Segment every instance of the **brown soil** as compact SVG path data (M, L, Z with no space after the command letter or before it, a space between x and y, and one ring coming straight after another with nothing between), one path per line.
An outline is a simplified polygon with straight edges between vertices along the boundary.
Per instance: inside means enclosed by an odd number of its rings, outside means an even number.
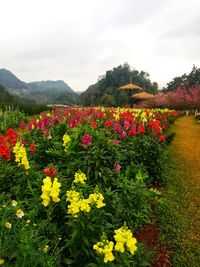
M154 250L156 254L155 259L151 266L152 267L168 267L172 266L170 262L170 261L167 248L165 245L160 242L160 239L161 231L156 221L154 221L150 224L148 224L143 227L143 229L135 233L134 232L134 236L138 241L146 244L148 248L152 249Z

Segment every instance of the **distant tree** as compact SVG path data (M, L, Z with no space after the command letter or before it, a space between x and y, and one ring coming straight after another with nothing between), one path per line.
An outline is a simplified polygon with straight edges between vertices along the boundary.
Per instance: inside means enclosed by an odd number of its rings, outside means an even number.
M164 92L174 91L178 88L183 87L189 88L193 87L200 86L200 68L194 65L191 71L188 75L186 73L181 76L173 78L171 82L168 83L166 88L163 89Z
M113 96L108 94L104 94L101 98L100 100L100 104L104 106L115 106L116 104L115 100Z
M87 106L92 105L97 105L102 104L106 105L121 106L126 105L130 103L130 92L123 92L117 89L121 86L130 83L130 82L141 87L146 91L150 93L156 93L158 89L157 83L152 83L147 72L143 71L139 72L139 71L135 69L131 69L128 63L124 64L107 71L106 74L99 77L97 83L89 86L87 90L80 95L80 97L82 104Z

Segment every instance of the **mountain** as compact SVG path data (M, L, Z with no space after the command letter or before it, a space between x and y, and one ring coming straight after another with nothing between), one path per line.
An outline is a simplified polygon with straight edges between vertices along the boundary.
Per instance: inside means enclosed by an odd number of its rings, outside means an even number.
M55 81L47 80L49 81L42 81L32 82L28 84L31 89L31 90L35 90L35 91L39 90L41 92L48 90L53 90L59 92L65 92L65 91L73 93L74 92L65 82L61 80Z
M6 88L19 89L28 89L28 87L27 83L24 82L18 79L14 74L9 71L5 69L0 69L0 84Z
M3 103L14 103L16 101L15 97L8 92L1 84L0 86L0 104Z
M47 80L49 81L40 81L28 83L24 82L17 78L14 74L9 71L5 69L0 69L0 82L6 89L10 93L16 95L19 100L23 103L27 103L50 104L65 104L69 105L73 104L77 104L78 98L78 94L74 92L72 88L62 80L53 81Z

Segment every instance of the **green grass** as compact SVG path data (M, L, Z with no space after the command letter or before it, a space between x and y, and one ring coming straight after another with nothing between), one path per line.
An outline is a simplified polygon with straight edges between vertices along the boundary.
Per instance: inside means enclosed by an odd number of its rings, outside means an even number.
M166 181L165 189L163 195L158 204L156 209L158 221L163 233L162 237L162 241L166 242L169 247L171 257L172 265L179 267L200 267L200 241L199 237L200 233L200 218L199 201L200 197L198 185L194 183L197 176L197 168L192 168L193 164L187 157L189 157L188 150L184 153L184 147L182 143L180 147L178 140L176 146L176 139L181 137L182 132L180 130L169 148L169 156L170 160L166 163L165 173L164 174ZM179 123L184 122L184 119L179 119ZM198 167L200 173L200 165L194 165ZM177 126L174 126L175 132Z

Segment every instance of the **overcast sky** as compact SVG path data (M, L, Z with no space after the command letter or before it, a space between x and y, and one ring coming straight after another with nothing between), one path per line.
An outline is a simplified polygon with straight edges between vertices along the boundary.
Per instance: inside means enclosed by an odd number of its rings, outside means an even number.
M86 90L88 86L96 82L99 76L105 74L106 71L126 62L134 69L147 71L150 75L150 80L158 82L160 88L174 77L189 72L194 64L200 67L200 0L0 0L0 68L5 68L11 71L22 80L29 82L41 80L63 80L76 91Z

